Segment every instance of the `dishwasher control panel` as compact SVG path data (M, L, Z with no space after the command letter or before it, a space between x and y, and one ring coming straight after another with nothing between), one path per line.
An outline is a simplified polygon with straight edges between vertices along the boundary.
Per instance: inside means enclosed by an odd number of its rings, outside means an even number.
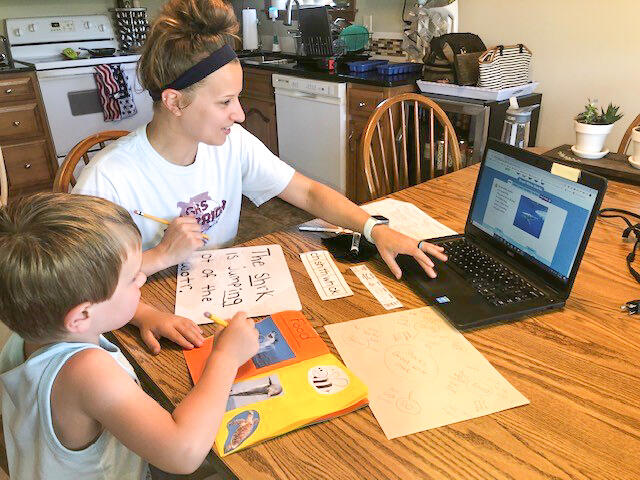
M292 90L300 92L340 98L344 95L345 87L345 83L339 83L316 80L280 74L272 74L272 81L273 87L277 89Z

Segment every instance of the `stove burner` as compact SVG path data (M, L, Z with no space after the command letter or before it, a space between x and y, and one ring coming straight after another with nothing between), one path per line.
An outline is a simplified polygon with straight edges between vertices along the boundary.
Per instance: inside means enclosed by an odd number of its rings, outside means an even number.
M98 58L114 56L116 49L114 48L89 48L79 47L80 50L87 51L89 54L89 58Z

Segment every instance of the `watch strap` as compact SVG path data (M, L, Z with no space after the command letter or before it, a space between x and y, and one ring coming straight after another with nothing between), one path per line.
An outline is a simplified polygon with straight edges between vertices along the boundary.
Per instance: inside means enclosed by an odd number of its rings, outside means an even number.
M363 230L363 234L366 240L375 245L375 242L372 237L371 234L373 227L380 224L385 224L389 223L373 217L369 217L365 223Z

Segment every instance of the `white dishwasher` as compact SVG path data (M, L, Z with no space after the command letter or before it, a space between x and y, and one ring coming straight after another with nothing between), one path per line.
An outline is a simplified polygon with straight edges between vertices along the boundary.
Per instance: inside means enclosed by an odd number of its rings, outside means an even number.
M325 184L344 194L346 190L346 84L309 79L279 74L272 74L272 81L275 91L278 141L279 156L284 161L306 176Z

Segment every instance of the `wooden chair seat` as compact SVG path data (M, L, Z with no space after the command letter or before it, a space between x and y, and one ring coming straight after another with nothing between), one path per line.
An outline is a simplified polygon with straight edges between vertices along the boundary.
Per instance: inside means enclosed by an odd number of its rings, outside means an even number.
M106 142L115 140L130 133L129 131L123 130L112 130L98 133L88 137L76 144L66 156L64 161L57 171L53 184L53 191L58 192L69 193L76 183L74 172L79 161L82 160L86 166L90 160L88 153L94 146L99 145L101 150L106 146Z
M461 166L461 156L457 137L453 126L443 110L434 101L423 95L412 93L404 93L388 99L381 103L369 118L363 133L361 145L361 157L364 167L370 199L377 198L432 178L436 175L437 164L436 157L441 159L443 174L458 170Z

